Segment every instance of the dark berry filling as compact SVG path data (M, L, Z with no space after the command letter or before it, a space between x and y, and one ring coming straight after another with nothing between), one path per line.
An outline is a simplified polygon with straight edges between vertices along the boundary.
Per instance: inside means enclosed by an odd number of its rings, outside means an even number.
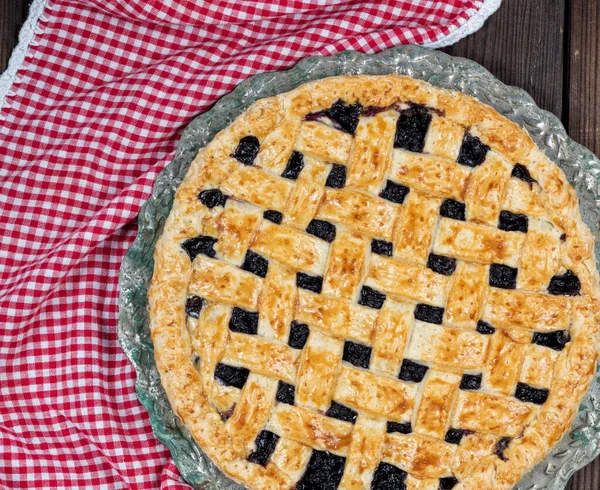
M379 196L389 201L400 204L403 203L406 197L409 192L409 188L401 184L388 180L387 179L385 188L380 192Z
M198 319L199 315L204 305L204 300L196 295L194 295L187 298L186 303L185 309L187 316Z
M294 405L295 401L295 388L293 385L286 383L282 381L279 381L276 396L276 400L279 402L291 405Z
M199 236L186 240L180 245L186 252L192 261L193 261L198 254L202 254L212 258L216 257L216 253L212 246L218 241L215 237L199 235Z
M506 289L515 289L516 285L518 270L515 268L500 264L491 264L489 271L489 285L494 287Z
M227 198L220 190L216 189L211 189L209 190L205 190L199 193L198 197L203 204L209 208L213 208L217 206L225 206Z
M491 325L485 321L479 320L477 324L476 331L484 335L490 335L494 333L495 332L495 328Z
M468 374L463 374L460 385L460 390L478 390L481 386L482 378L481 374L474 375Z
M238 307L233 307L232 313L229 324L229 327L231 331L253 335L257 333L259 317L259 313L245 310Z
M263 218L272 222L276 224L281 224L283 217L282 213L278 211L270 210L266 210L263 214Z
M309 327L305 324L300 323L296 321L292 321L290 329L288 344L291 348L300 349L304 348L310 333Z
M268 260L262 256L256 253L249 249L246 253L244 262L240 268L254 274L260 277L266 277L268 270Z
M395 432L405 434L410 434L412 431L412 427L410 422L405 422L401 423L395 422L387 422L387 433L393 433Z
M310 275L300 272L298 272L296 276L296 283L297 287L312 291L316 293L320 293L322 289L323 280L323 276L314 276Z
M444 478L440 478L440 482L439 489L442 490L450 490L456 486L458 484L458 480L454 477L442 477Z
M503 210L500 214L498 228L505 231L516 231L520 232L527 233L528 229L528 218L526 215Z
M295 487L295 490L336 490L338 487L343 475L346 458L324 451L313 450L312 454L304 474Z
M450 428L447 432L445 436L445 441L452 444L460 444L463 437L475 433L471 430L465 429Z
M336 164L334 163L326 181L326 186L332 188L342 188L345 186L347 171L346 165Z
M445 199L440 208L440 214L441 216L457 220L464 221L466 220L466 214L465 203L461 202L451 199Z
M407 472L393 465L384 462L380 462L373 475L373 478L371 486L371 490L406 490L405 482L407 477Z
M520 164L516 164L513 168L512 172L512 176L519 179L531 184L536 181L531 177L531 176L527 168L524 166Z
M532 338L532 342L539 345L551 348L555 350L559 351L563 350L566 345L571 339L569 331L563 330L558 331L550 332L534 332Z
M304 163L303 154L297 151L293 151L282 174L282 177L293 180L296 180L304 167Z
M335 238L336 234L336 227L332 223L325 221L321 220L313 219L309 224L306 229L307 233L311 234L328 242L332 242Z
M262 466L266 466L270 457L274 451L280 436L266 430L262 430L255 440L256 449L248 455L248 461Z
M444 308L429 305L425 304L417 304L414 311L415 319L434 324L441 324L443 320Z
M260 148L259 140L254 136L246 136L241 139L235 151L231 156L236 159L242 163L246 165L253 165L254 160L258 153Z
M333 400L326 414L328 416L334 418L354 424L358 415L356 411L346 406L340 404L334 401Z
M511 437L502 437L495 445L494 449L494 453L503 461L508 461L508 459L505 455L504 452L508 447L511 441Z
M361 367L367 369L369 368L372 349L371 347L363 344L351 341L347 341L344 343L343 356L343 360L348 362L358 367Z
M415 362L410 360L404 359L401 367L399 375L399 379L407 381L418 383L422 381L427 372L429 368L427 366L419 364Z
M549 294L556 295L576 296L580 294L581 288L580 282L576 274L569 270L567 270L563 275L555 275L551 280L548 289Z
M371 288L367 286L363 286L358 303L361 305L369 307L375 309L381 309L384 303L386 298L385 294Z
M216 367L214 376L217 381L226 386L231 386L242 389L249 375L249 370L242 367L236 367L220 363Z
M449 276L453 274L456 268L456 259L449 257L433 254L429 255L427 263L427 267L437 273L442 275Z
M466 166L475 167L483 163L490 148L486 145L482 143L480 139L472 135L468 132L466 132L461 146L457 162Z
M393 243L382 240L377 239L373 239L371 243L371 251L377 254L387 256L392 256L393 250Z
M425 106L419 105L414 105L411 107L402 111L401 112L397 122L394 146L400 148L413 152L422 152L424 147L426 137L432 117L430 112Z
M549 395L549 389L531 387L531 386L524 383L518 383L516 388L515 397L521 401L528 402L540 405L544 404L547 399Z

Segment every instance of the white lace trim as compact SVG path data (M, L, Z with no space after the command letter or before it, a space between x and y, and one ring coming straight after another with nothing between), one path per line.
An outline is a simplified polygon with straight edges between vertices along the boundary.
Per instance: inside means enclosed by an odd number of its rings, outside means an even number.
M449 34L433 42L425 42L423 46L431 49L435 49L451 45L457 42L464 37L473 33L480 29L489 16L492 15L500 6L503 0L484 0L482 5L465 23L451 31Z
M5 105L7 96L14 95L14 93L11 89L19 80L16 74L23 64L28 53L30 46L35 45L34 36L43 33L38 24L47 5L48 0L34 0L30 7L28 16L19 34L19 41L10 58L7 69L0 76L0 113Z

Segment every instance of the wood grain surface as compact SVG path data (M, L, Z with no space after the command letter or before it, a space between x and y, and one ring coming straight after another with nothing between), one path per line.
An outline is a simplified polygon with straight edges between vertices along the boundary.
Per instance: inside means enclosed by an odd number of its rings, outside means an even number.
M447 53L472 59L485 67L503 82L520 87L530 93L539 106L550 111L561 118L571 137L596 153L600 154L600 0L504 0L502 6L486 23L482 29L453 46L443 49ZM28 0L0 0L0 72L6 68L10 54L18 39L18 32L27 15ZM574 474L566 490L600 490L600 458Z

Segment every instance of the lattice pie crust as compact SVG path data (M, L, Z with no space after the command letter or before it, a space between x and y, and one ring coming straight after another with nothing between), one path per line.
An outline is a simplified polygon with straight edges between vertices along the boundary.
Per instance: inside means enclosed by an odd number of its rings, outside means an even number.
M155 270L149 295L152 333L159 372L172 406L203 450L228 475L252 489L508 489L548 452L568 428L595 371L599 288L591 233L582 222L575 193L561 170L546 158L523 129L471 97L398 76L332 78L306 84L293 91L257 102L198 153L181 185L155 254Z

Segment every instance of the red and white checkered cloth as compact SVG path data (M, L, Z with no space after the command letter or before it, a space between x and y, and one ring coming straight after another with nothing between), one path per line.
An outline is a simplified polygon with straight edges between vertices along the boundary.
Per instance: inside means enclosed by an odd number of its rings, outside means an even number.
M172 159L181 131L195 117L244 79L258 72L288 68L307 55L334 53L348 48L371 53L406 42L440 46L480 26L486 16L498 6L499 0L400 1L396 0L230 0L149 2L145 0L35 0L20 45L0 83L0 485L4 488L186 488L167 450L153 435L148 415L134 394L134 371L117 342L118 269L137 232L135 216L150 193L157 173Z

